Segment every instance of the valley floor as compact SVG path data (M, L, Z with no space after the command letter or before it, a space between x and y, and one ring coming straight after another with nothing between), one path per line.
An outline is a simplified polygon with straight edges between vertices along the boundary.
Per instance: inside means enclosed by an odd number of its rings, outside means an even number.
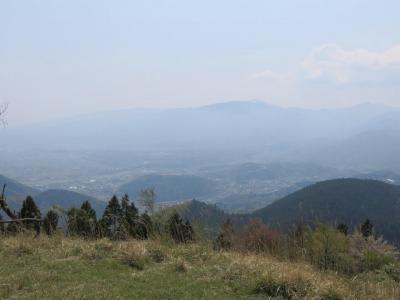
M392 279L378 273L369 273L351 277L340 276L330 272L321 272L306 264L283 261L267 256L248 255L232 252L215 252L209 245L199 244L179 245L158 241L137 241L115 242L107 240L88 241L58 237L48 238L44 236L36 239L30 236L19 236L15 237L0 237L0 299L200 299L400 299L400 284Z

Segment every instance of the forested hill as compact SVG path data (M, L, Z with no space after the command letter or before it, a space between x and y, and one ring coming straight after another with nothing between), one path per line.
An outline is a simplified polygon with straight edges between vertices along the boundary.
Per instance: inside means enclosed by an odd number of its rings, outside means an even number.
M19 197L17 196L25 197L28 195L34 195L40 192L39 191L39 190L33 188L18 182L14 180L4 176L0 174L0 187L2 188L5 183L6 187L5 194L8 197Z
M374 180L352 179L336 179L316 183L291 194L251 214L233 215L227 214L214 206L197 201L192 201L175 207L182 216L192 222L204 224L215 233L223 222L229 218L233 221L237 228L242 228L250 219L259 218L265 223L284 232L291 228L295 224L301 223L308 224L314 224L318 222L338 224L345 223L351 231L368 218L374 224L377 234L392 242L399 244L400 240L400 186Z
M250 216L261 218L264 222L285 230L297 222L312 223L319 221L326 222L346 223L351 230L367 218L369 218L375 225L378 234L382 234L387 239L398 243L400 235L400 186L389 184L379 181L373 180L351 179L336 179L317 183L302 189L285 197L262 209L256 211Z
M59 189L51 189L38 194L34 198L35 202L36 202L40 209L44 212L48 211L52 206L58 206L67 209L80 207L84 201L90 201L91 205L96 211L98 215L102 214L106 204L105 202L98 200L90 196L83 194L67 190Z

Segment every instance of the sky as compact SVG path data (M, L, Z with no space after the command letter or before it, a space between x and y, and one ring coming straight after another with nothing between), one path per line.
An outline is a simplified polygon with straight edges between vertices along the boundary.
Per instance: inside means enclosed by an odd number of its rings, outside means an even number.
M205 0L201 1L121 0L106 1L98 0L20 0L16 1L0 0L0 103L9 103L7 118L11 126L99 111L141 107L180 107L197 106L226 101L261 100L275 105L317 108L349 106L369 102L400 106L400 17L400 1L310 0Z

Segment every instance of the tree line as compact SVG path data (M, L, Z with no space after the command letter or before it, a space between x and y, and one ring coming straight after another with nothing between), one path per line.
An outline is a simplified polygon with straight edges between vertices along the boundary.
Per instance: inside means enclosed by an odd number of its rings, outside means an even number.
M55 208L49 210L43 217L39 208L32 197L28 196L23 202L20 211L14 214L16 222L0 222L0 231L6 234L15 234L22 231L35 231L38 235L41 231L48 235L52 235L63 230L67 236L76 236L86 238L109 238L113 240L122 240L131 238L138 239L147 239L154 234L162 234L167 233L175 242L182 243L186 243L195 239L195 233L193 227L187 219L185 222L177 212L173 212L164 225L152 217L154 204L150 198L155 196L150 191L146 190L145 207L151 209L151 214L147 210L141 214L133 201L130 201L129 196L125 194L121 199L114 195L108 202L100 219L89 201L83 202L80 208L72 208L66 211Z

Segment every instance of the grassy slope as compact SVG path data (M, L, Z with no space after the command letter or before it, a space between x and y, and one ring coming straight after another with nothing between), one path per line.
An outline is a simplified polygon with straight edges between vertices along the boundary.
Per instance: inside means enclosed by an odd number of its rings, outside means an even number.
M355 278L346 278L330 273L322 273L303 263L284 262L265 256L244 255L237 253L215 253L206 245L197 244L178 246L158 241L141 241L113 242L105 240L87 242L76 239L54 238L50 239L43 237L37 239L27 236L7 238L0 238L0 298L42 299L46 298L69 299L209 299L275 299L254 292L257 284L271 278L278 283L296 287L305 287L307 293L299 299L321 299L321 295L331 288L347 299L400 299L400 288L399 284L387 278L370 274L363 275Z

